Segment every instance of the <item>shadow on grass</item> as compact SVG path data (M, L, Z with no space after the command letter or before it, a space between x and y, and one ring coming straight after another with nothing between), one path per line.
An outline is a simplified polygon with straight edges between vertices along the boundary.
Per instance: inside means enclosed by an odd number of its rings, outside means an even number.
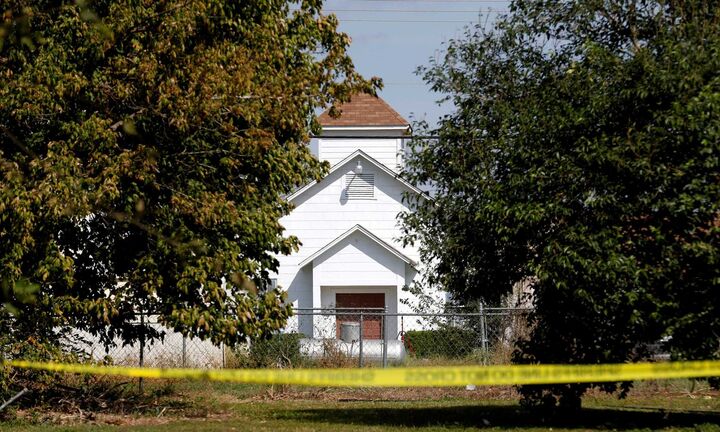
M446 426L461 427L500 427L508 429L533 427L550 428L627 430L632 429L655 429L682 427L691 427L705 424L716 425L720 424L720 413L695 411L674 412L596 408L585 408L575 413L558 414L551 416L538 411L525 410L516 406L494 406L468 405L436 408L341 408L324 408L279 412L276 417L312 422L391 427L395 426L410 427Z

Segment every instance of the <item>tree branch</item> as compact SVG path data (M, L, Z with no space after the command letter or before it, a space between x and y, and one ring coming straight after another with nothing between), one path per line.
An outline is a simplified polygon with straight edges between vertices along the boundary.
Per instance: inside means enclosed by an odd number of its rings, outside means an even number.
M0 125L0 131L19 149L24 153L33 158L36 159L38 158L38 155L22 143L22 141L18 138L7 128L3 125Z

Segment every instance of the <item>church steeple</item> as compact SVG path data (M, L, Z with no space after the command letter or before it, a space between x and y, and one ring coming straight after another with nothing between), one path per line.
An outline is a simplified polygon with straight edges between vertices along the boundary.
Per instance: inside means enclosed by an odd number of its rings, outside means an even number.
M338 107L341 113L339 118L331 118L328 109L317 118L323 127L321 136L311 140L311 150L319 159L329 161L332 165L342 160L357 150L361 150L385 166L395 171L399 171L403 168L406 150L405 144L410 132L410 125L402 116L379 97L366 94L357 94L352 97L350 102L343 104Z

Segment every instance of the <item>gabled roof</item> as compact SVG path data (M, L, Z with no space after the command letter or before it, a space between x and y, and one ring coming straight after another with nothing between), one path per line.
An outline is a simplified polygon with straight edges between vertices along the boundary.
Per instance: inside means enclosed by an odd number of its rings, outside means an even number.
M416 193L428 197L425 193L401 177L392 170L379 162L361 150L357 150L333 166L328 174L328 176L333 173L352 160L362 157L364 159L375 167L397 180L409 189ZM291 201L301 195L319 182L313 181L300 188L287 197L287 201Z
M329 117L329 109L323 112L318 118L321 125L325 127L350 126L401 126L408 127L409 123L382 99L368 94L361 93L352 96L350 102L342 104L337 107L341 113L340 117L336 118Z
M358 232L364 235L409 265L415 268L418 264L409 258L394 247L381 239L360 225L358 224L336 238L307 258L300 263L299 262L299 267L303 267L310 263L322 255L330 249L354 233Z

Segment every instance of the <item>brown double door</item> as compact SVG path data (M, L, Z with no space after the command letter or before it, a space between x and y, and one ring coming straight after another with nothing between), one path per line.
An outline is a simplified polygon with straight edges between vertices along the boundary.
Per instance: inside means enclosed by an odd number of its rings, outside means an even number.
M345 313L338 313L336 320L336 334L339 339L340 336L341 323L345 322L360 322L360 317L359 310L373 308L371 309L385 308L385 293L336 293L336 297L335 301L337 309L348 308L359 309L356 311L348 311ZM382 317L379 311L363 310L362 333L363 339L382 339Z

